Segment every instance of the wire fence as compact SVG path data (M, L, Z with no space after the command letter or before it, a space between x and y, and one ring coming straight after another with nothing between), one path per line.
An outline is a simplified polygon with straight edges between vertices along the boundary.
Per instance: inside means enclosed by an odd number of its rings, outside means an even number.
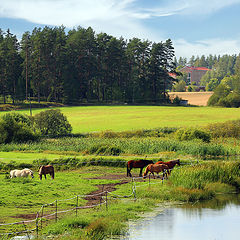
M11 223L0 223L0 235L1 239L5 239L22 234L26 234L26 237L30 238L29 234L35 232L38 237L39 232L43 227L49 220L54 220L57 222L60 217L59 215L70 212L75 212L75 215L78 216L78 211L82 209L93 208L99 207L105 205L106 210L108 210L109 199L116 199L133 198L135 201L137 198L137 187L148 186L151 184L159 184L159 181L151 182L151 178L149 173L147 182L136 187L136 183L140 180L142 181L143 177L132 177L131 180L132 184L131 189L131 193L128 195L118 195L113 193L109 191L103 191L99 193L86 195L77 195L71 198L65 199L58 199L53 202L42 205L37 213L35 218L31 220L25 220L17 222ZM80 206L79 201L81 199L95 199L95 204ZM167 179L164 172L160 174L159 173L158 178L163 183ZM67 205L69 208L65 209ZM60 205L64 202L65 204Z

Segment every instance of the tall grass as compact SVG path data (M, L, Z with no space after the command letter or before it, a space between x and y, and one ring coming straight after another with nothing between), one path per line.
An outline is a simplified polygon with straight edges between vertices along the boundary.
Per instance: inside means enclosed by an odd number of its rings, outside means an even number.
M42 152L46 151L56 153L73 152L84 154L109 155L135 154L137 155L154 154L162 152L175 152L181 154L188 154L201 157L214 156L230 156L239 154L240 149L227 145L227 146L220 143L204 143L201 141L179 141L175 139L165 138L90 138L74 138L66 137L68 138L52 139L45 139L40 141L26 144L4 144L0 145L0 151L6 152L15 151L38 152Z
M184 187L190 189L204 189L208 183L214 183L218 182L235 186L240 189L240 162L227 162L221 161L222 162L213 161L210 162L205 162L199 165L185 167L173 171L171 175L171 181L174 186L179 186Z
M240 136L240 119L236 120L227 121L223 123L213 123L206 126L206 129L208 129L213 137L217 138L220 137L228 138L229 137L239 138Z

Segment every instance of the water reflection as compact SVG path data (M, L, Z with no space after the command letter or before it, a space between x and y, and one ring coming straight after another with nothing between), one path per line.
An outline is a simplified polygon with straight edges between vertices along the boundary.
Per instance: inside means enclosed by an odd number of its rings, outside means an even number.
M128 236L121 238L127 240L153 240L157 239L166 240L198 240L202 239L211 240L232 240L239 239L240 233L240 195L233 194L235 195L219 195L216 199L206 202L199 202L192 205L188 204L169 208L158 214L156 217L147 219L139 223L134 226L130 226L130 231Z

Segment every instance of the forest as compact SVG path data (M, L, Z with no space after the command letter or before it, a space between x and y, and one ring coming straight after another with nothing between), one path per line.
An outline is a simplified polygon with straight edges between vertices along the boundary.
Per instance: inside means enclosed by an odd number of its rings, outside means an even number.
M96 34L91 27L85 29L81 27L71 30L66 33L65 27L46 27L42 28L36 28L31 32L25 32L20 40L8 30L4 32L0 30L0 102L5 103L10 100L12 104L29 99L39 102L42 101L49 101L71 104L86 104L129 103L133 104L144 103L162 103L168 101L166 93L171 87L175 79L169 76L168 72L174 72L176 67L174 60L174 48L171 39L157 43L135 38L128 40L111 36L105 33Z
M225 55L193 56L189 59L182 57L176 58L173 44L171 39L157 43L136 38L129 39L119 38L103 33L97 33L90 27L86 29L81 27L67 31L64 26L57 27L36 28L31 32L25 32L20 40L8 30L4 33L0 28L0 103L13 103L29 100L39 102L55 102L67 104L164 104L169 102L168 91L196 91L198 87L188 82L187 73L181 73L182 66L206 67L210 69L201 79L201 85L208 91L216 92L208 104L229 107L240 107L240 55ZM170 73L175 73L175 78Z

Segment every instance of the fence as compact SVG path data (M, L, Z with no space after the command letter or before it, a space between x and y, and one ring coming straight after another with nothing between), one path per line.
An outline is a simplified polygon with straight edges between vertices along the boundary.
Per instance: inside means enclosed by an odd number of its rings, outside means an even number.
M68 199L56 200L54 202L42 205L40 209L37 213L35 219L30 220L26 220L12 223L0 224L0 230L5 229L10 226L14 229L15 228L11 226L21 226L22 230L20 231L16 231L0 233L1 238L8 238L8 237L22 234L26 234L29 239L30 239L29 233L36 232L37 237L41 228L42 230L44 223L48 220L53 220L58 221L59 215L64 213L71 212L75 212L76 217L78 215L78 211L82 209L99 207L105 205L106 210L108 210L108 206L109 202L108 200L113 199L118 199L129 198L133 197L134 200L136 200L136 191L137 187L135 182L140 179L142 180L142 177L134 178L133 176L132 181L132 185L131 194L121 196L108 191L103 191L99 193L95 194L87 195L78 195ZM89 199L93 198L98 199L98 203L90 205L83 206L79 206L79 198ZM67 203L72 207L68 209L61 209L61 202ZM150 176L147 184L145 185L150 185ZM29 229L26 229L28 225Z
M43 224L48 220L53 220L57 221L59 217L59 214L67 213L72 211L75 212L76 216L78 215L78 210L89 208L93 208L98 207L105 205L107 211L108 209L108 200L111 199L133 198L135 201L137 198L136 191L137 187L136 185L136 181L144 179L141 177L132 177L132 193L129 195L120 196L108 191L103 191L99 193L95 194L85 195L78 195L74 197L68 199L56 200L54 202L42 205L40 209L36 214L36 218L31 220L27 220L11 223L0 224L0 230L5 229L10 226L13 229L17 229L12 226L20 226L21 224L22 230L20 231L12 231L0 233L0 237L2 237L2 239L22 234L26 234L29 239L30 239L29 233L35 232L38 237L39 230L43 228ZM97 196L99 203L90 205L83 206L79 206L79 199L82 198L86 199L89 198L96 198ZM63 209L59 206L61 202L68 202L68 205L72 207L68 209ZM151 183L151 178L149 174L147 183L139 185L138 187L146 185L150 186L150 184L159 184L159 182ZM160 178L162 182L167 179L164 178L165 174L164 172L159 175L163 178ZM29 226L29 229L26 227Z

